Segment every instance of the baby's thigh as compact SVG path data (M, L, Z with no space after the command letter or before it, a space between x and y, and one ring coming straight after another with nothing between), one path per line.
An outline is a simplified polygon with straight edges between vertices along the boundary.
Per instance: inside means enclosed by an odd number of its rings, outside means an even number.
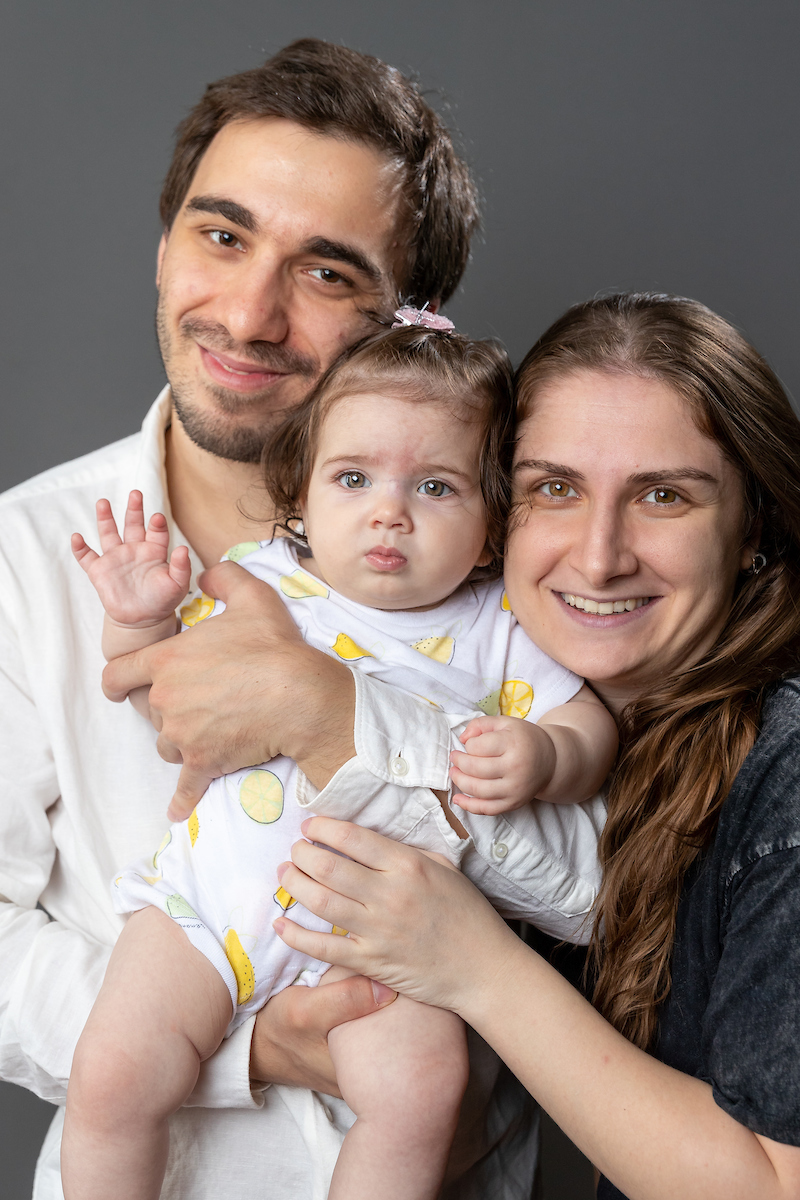
M359 1117L367 1112L392 1110L402 1120L412 1108L431 1116L438 1110L446 1114L457 1111L467 1082L468 1066L465 1026L455 1014L398 996L392 1004L371 1015L337 1026L330 1031L328 1041L341 1093L348 1104ZM336 982L332 975L335 967L323 977L323 982ZM346 971L339 978L353 973Z
M86 1027L84 1036L101 1036L105 1039L118 1040L135 1055L172 1036L190 1040L201 1060L210 1056L219 1044L232 1016L232 1005L227 985L210 961L194 947L180 926L158 908L147 907L131 914L112 952L102 987Z

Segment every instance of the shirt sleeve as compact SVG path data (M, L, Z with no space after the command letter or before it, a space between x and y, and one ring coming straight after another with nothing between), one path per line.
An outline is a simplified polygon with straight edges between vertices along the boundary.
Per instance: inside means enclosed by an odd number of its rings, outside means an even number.
M59 812L59 782L45 728L27 686L25 668L16 640L6 624L0 627L0 917L0 1078L27 1088L49 1102L63 1105L75 1047L103 980L111 948L80 930L80 897L68 897L75 921L55 921L37 904L57 866L57 852L50 821ZM204 1065L190 1104L206 1107L256 1108L263 1104L263 1097L249 1088L251 1021L239 1028Z
M447 714L418 699L354 669L356 697L355 755L319 793L303 778L298 785L298 802L320 814L355 822L401 842L447 854L506 917L528 920L552 936L585 943L591 935L590 915L601 879L596 843L605 821L605 804L601 796L579 805L551 805L540 801L497 818L460 812L458 817L470 835L464 840L449 826L433 789L449 791L449 755L453 737L474 714Z
M716 1103L749 1130L782 1143L800 1146L800 988L800 937L800 845L790 844L772 849L740 868L731 881L729 915L720 962L703 1023L704 1054Z

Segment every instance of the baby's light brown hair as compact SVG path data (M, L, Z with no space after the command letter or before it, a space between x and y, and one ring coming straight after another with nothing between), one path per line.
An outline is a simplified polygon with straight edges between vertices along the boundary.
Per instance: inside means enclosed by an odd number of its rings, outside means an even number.
M493 341L473 341L456 334L417 326L406 326L368 337L350 348L325 372L305 401L292 411L265 446L262 459L266 488L275 507L277 525L293 532L292 526L299 518L299 503L307 488L319 444L320 430L337 402L347 397L375 393L417 403L445 405L463 423L481 422L483 429L479 458L479 478L486 514L488 564L474 569L470 580L488 580L500 577L510 499L510 465L513 449L514 411L511 364L505 351Z

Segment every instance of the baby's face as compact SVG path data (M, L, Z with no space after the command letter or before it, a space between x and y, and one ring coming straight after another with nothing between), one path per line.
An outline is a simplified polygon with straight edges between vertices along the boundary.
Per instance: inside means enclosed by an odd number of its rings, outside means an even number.
M486 524L478 467L481 432L480 422L463 423L444 405L421 403L371 394L345 398L334 404L322 427L315 463L301 510L316 573L341 594L368 607L392 610L408 610L433 606L449 596L484 559Z

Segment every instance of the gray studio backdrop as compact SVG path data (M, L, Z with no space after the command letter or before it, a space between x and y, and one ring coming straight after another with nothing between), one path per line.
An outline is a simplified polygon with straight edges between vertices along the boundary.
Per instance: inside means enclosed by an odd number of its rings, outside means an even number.
M163 380L153 332L157 197L170 152L171 132L209 80L254 65L295 36L316 35L373 53L418 76L456 125L485 197L485 226L462 290L448 308L460 328L473 335L500 335L518 360L544 326L569 304L609 288L659 289L697 296L745 329L796 397L800 394L798 215L800 211L800 157L797 152L800 8L793 0L362 0L141 0L121 5L92 0L17 0L6 5L0 28L2 107L3 391L0 488L136 429ZM6 1200L28 1196L44 1107L9 1085L0 1085L0 1192ZM555 1171L548 1197L580 1194Z

